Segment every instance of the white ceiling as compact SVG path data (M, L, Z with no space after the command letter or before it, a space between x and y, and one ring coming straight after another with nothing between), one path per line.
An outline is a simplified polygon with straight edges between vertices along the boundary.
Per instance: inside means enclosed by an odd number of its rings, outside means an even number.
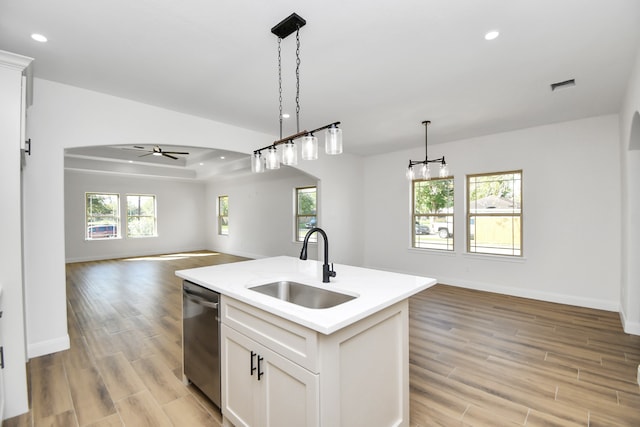
M437 143L619 111L640 39L640 0L423 0L369 1L305 0L134 0L0 0L0 49L35 57L34 76L127 98L267 133L278 134L277 39L269 29L294 11L308 21L301 31L301 128L314 128L339 120L344 131L345 151L363 156L423 145L424 136L421 120L430 119L429 143ZM285 112L294 113L294 35L282 41ZM550 83L575 78L576 87L551 92ZM29 39L34 31L48 36L49 42L42 44ZM502 34L495 41L486 41L482 36L493 28ZM296 132L292 119L285 124L284 135Z

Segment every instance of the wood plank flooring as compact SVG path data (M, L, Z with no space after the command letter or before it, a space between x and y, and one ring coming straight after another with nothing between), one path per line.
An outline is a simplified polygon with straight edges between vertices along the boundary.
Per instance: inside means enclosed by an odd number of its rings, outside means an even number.
M515 425L538 426L640 426L640 389L636 381L637 367L640 362L640 337L623 334L619 314L438 285L410 299L410 338L411 424L415 426L510 426Z
M411 426L640 426L640 390L636 382L636 370L640 360L640 337L626 335L622 331L618 314L437 285L410 299ZM30 413L4 421L4 427L61 426L221 426L221 413L194 386L184 386L181 381L181 280L174 275L174 270L238 261L244 258L204 251L191 253L67 264L68 321L71 348L66 351L33 359L29 363Z

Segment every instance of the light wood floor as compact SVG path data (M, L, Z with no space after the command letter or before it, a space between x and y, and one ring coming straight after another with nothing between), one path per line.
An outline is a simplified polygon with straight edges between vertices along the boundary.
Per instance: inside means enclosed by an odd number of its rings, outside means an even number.
M640 392L635 380L640 357L640 338L623 334L617 314L510 297L438 285L410 299L411 427L444 426L500 426L505 425L548 426L640 426ZM181 384L181 286L174 270L243 260L237 257L207 252L200 252L133 259L67 264L68 319L71 350L33 359L29 364L31 412L4 422L4 427L59 426L220 426L220 412L194 388Z

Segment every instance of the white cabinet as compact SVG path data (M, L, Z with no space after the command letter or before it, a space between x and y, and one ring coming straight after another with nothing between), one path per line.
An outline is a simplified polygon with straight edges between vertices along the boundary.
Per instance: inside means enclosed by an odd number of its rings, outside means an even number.
M325 335L247 304L223 295L221 299L222 341L222 411L225 425L244 426L302 426L349 427L357 425L376 426L409 426L408 331L408 301L404 300L329 335Z
M2 328L3 320L2 318L3 314L2 293L2 289L0 286L0 426L3 420L5 400L4 395L4 383L3 379L4 371L4 351L2 335Z
M3 229L0 245L0 280L3 290L3 304L5 308L3 323L0 327L3 341L4 368L3 372L4 392L4 408L3 417L9 418L28 411L28 395L27 391L24 308L22 269L21 172L21 142L25 119L24 96L25 92L23 76L32 59L0 50L0 153L0 198L2 205L0 212L0 223Z
M223 382L222 403L225 410L225 417L236 426L294 427L319 425L319 404L318 399L319 387L318 376L254 341L245 335L223 325L222 329L223 349Z

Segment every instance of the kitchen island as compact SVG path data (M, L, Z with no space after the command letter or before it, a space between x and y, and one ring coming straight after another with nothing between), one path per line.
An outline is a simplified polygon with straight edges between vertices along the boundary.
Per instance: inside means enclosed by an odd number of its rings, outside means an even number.
M408 298L436 283L435 279L335 264L337 276L328 283L322 283L322 263L285 256L178 271L177 276L221 294L221 321L222 409L225 425L244 426L264 425L273 426L409 426L408 336ZM283 281L300 283L356 297L331 308L317 309L300 306L250 289L264 284Z

